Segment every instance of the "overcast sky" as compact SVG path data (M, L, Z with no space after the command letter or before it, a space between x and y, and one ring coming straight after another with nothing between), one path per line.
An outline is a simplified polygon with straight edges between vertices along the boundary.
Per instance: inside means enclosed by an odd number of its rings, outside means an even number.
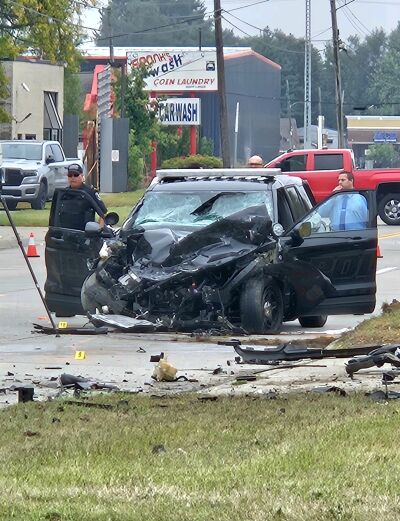
M277 28L286 33L291 33L298 37L303 37L305 33L305 6L306 0L265 0L256 4L257 0L221 0L222 8L236 17L231 16L227 13L224 14L225 18L235 25L237 29L225 23L226 28L231 27L237 35L244 35L243 31L251 35L259 34L259 30L267 26L273 29ZM336 0L338 23L341 39L345 40L349 35L357 34L364 38L375 28L383 28L387 33L395 28L400 20L400 0ZM331 25L330 0L311 0L311 32L314 44L321 49L324 45L324 41L332 37ZM97 27L99 23L98 11L94 9L89 9L83 25ZM204 0L207 12L212 13L214 3L213 0ZM101 5L107 5L106 0L102 0ZM243 6L249 6L244 8L238 9Z

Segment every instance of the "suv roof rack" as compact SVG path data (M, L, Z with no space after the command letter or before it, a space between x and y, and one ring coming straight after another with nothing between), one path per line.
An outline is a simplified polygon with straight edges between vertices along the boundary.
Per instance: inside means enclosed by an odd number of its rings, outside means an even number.
M242 178L251 179L274 180L276 175L281 173L281 169L273 168L219 168L215 169L165 169L157 170L156 174L159 182L165 179L183 179L188 178L192 179L205 178L212 179L219 178L223 179Z

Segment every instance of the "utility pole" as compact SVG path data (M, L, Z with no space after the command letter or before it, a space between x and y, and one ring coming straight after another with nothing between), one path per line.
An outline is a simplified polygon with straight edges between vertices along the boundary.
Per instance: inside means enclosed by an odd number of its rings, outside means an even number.
M336 113L338 137L338 148L344 148L343 121L343 103L342 99L341 76L340 66L339 49L339 45L340 41L339 36L339 31L337 26L336 5L336 0L330 0L332 26L333 40L333 48L335 67L335 73Z
M114 59L113 38L112 32L111 15L111 8L109 5L106 9L107 15L107 22L109 41L110 65L113 67L114 65Z
M223 46L222 31L221 14L222 12L220 0L214 0L214 13L215 35L215 41L217 62L218 92L220 109L219 113L220 119L220 126L221 146L223 165L224 168L228 168L231 166L230 161L230 151L229 138L228 121L226 95L225 84L225 76L224 63Z
M287 107L287 111L289 122L289 149L293 149L293 132L292 123L291 104L290 99L289 82L290 81L286 80L286 93Z
M311 0L305 0L306 4L306 23L305 46L304 78L304 149L311 148L311 53L312 49L311 42Z

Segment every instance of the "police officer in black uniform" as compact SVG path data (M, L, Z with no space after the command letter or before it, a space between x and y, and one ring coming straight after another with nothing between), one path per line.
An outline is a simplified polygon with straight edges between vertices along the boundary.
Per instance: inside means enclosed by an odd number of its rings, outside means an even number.
M100 226L104 226L104 217L107 212L107 209L96 190L92 187L90 187L84 183L83 168L78 164L71 164L68 168L68 178L69 188L65 189L62 194L55 193L55 197L61 196L61 200L58 206L58 226L64 228L80 230L84 230L87 222L95 221L95 215L98 214L100 218L99 221Z

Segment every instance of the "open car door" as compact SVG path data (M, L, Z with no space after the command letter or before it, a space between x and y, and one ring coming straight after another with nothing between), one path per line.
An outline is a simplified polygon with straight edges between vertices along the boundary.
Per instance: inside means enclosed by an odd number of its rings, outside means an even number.
M377 225L376 220L376 194L372 191L355 191L336 192L318 205L281 238L282 249L281 258L286 267L285 274L289 282L296 290L296 294L302 296L294 303L296 316L310 316L344 314L361 314L373 312L376 302ZM308 236L300 237L301 232L308 228ZM355 210L351 212L349 200L355 204Z
M85 314L81 304L81 289L84 281L89 273L88 260L96 258L103 243L102 237L88 238L84 231L59 227L59 215L60 207L66 197L70 198L86 196L85 192L78 190L57 190L54 196L50 214L49 227L45 240L45 259L47 274L45 285L45 298L50 310L54 312L59 316L72 316L78 314Z

